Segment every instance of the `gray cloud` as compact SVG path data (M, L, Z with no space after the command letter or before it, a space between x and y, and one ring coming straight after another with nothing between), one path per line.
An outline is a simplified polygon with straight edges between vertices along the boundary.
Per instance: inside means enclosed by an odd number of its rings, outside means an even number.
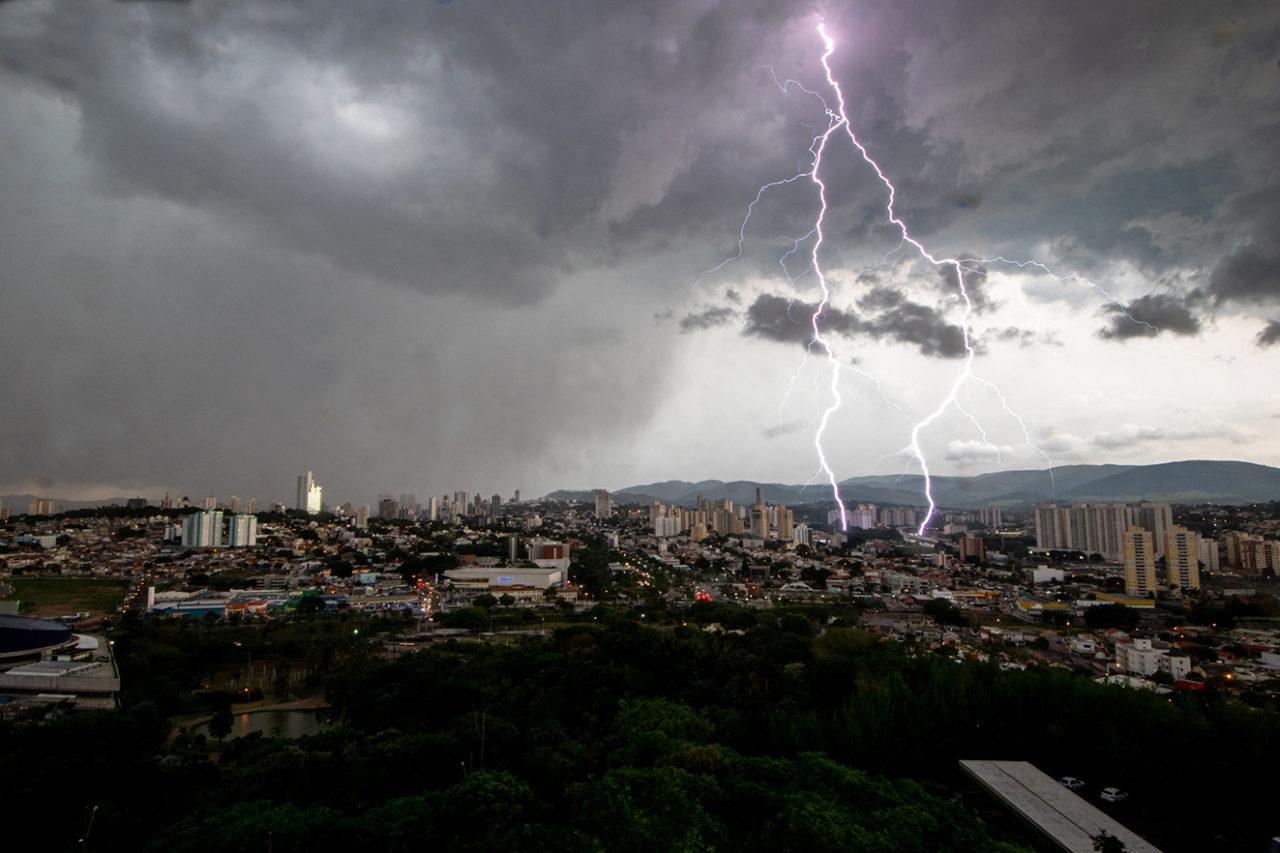
M678 325L681 333L704 330L725 325L732 321L736 316L736 312L731 308L720 306L713 306L700 311L688 314L681 318Z
M824 309L821 330L848 338L865 337L876 340L888 340L914 346L925 356L959 358L965 355L963 332L959 326L948 322L936 309L910 301L889 288L876 288L858 301L859 315L830 305ZM811 318L818 305L766 293L757 297L747 311L746 335L784 343L796 343L808 347L812 338Z
M808 424L804 421L795 421L781 424L780 424L761 430L761 436L766 439L771 439L795 433L804 429Z
M1099 337L1110 340L1152 337L1162 333L1184 336L1197 335L1201 329L1201 322L1192 312L1190 305L1196 302L1195 296L1182 297L1165 294L1149 294L1124 305L1113 303L1105 306L1104 311L1111 315L1108 325L1099 331Z
M947 358L962 358L966 354L963 331L959 325L948 323L939 311L931 307L912 302L891 289L878 287L858 301L859 309L879 312L865 323L867 331L872 337L915 345L923 355Z
M702 284L696 274L735 253L742 214L760 184L796 174L822 109L812 97L777 92L760 63L812 84L821 79L809 2L611 4L395 3L377 0L316 11L305 4L0 2L0 266L5 300L0 315L0 472L7 481L136 485L279 496L297 469L318 468L331 496L369 499L379 491L472 486L534 489L624 476L617 446L662 418L663 382L618 383L639 359L659 378L680 353L677 317L696 317L710 294L753 293L782 278L777 257L811 226L815 188L804 180L769 193L747 228L742 257ZM1233 2L1229 38L1213 4L1113 3L1084 15L1060 2L1029 2L997 7L918 0L869 0L848 11L826 10L854 123L899 189L897 209L939 254L1032 256L1104 280L1115 270L1170 285L1168 300L1199 286L1208 296L1181 318L1213 308L1274 316L1277 218L1274 75L1275 4ZM846 146L830 151L827 270L854 278L898 243L884 216L885 191ZM917 265L913 281L933 288L936 306L877 295L866 307L829 309L825 327L843 337L898 341L943 358L961 354L952 283ZM798 303L764 296L742 310L750 337L807 344L813 291ZM704 465L703 455L681 448L664 465ZM591 418L566 426L563 414L591 398ZM1095 300L1092 291L1053 289L1053 299ZM991 280L975 282L985 310Z
M1280 343L1280 320L1271 320L1267 324L1255 337L1255 342L1258 347L1270 347Z
M789 299L773 294L766 293L759 296L748 308L746 314L747 321L744 331L745 335L783 343L799 344L808 348L813 338L812 317L818 304ZM829 305L824 310L821 327L824 331L851 337L864 330L864 325L855 315Z

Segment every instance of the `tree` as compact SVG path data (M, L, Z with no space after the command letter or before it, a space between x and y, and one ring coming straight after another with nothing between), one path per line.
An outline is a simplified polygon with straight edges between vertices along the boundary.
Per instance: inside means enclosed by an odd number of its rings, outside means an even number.
M232 718L229 707L224 706L214 713L208 723L209 733L219 740L223 740L232 731Z

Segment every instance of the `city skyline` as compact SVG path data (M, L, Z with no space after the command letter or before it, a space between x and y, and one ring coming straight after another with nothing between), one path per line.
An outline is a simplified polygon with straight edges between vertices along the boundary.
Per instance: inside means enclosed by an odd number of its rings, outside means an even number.
M804 329L787 310L817 301L812 277L787 284L777 261L813 215L809 190L764 198L734 262L739 226L758 186L794 174L822 109L801 91L782 92L763 66L815 88L823 81L811 5L652 6L646 17L603 4L587 12L468 6L344 10L324 27L284 10L270 29L252 11L112 3L83 10L11 2L0 9L0 104L6 112L0 217L7 308L0 320L0 392L14 403L0 427L0 490L85 499L160 493L181 484L290 501L286 483L302 469L323 468L326 493L367 501L383 491L425 493L426 484L481 484L504 495L694 476L801 483L814 472L814 360L800 370ZM1027 434L985 385L962 399L986 432L952 410L922 437L934 470L945 475L1070 463L1225 458L1280 464L1269 376L1277 375L1277 259L1269 242L1280 208L1270 157L1276 121L1267 4L1172 9L1140 4L1078 16L1054 3L966 13L938 4L860 3L820 10L839 49L832 60L860 134L899 186L902 215L940 252L1039 259L1106 290L989 265L976 281L977 372L1001 387ZM827 444L836 478L910 470L902 450L911 423L937 401L955 369L957 306L948 281L902 252L883 223L883 189L848 152L831 154L832 230L824 255L834 294L827 322L840 361L881 381L847 370ZM150 47L145 63L120 61L138 42Z

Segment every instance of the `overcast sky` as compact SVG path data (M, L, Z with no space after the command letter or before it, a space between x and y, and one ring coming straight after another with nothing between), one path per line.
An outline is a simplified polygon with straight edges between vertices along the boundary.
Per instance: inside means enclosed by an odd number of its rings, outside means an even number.
M380 492L512 492L708 477L803 482L815 472L814 416L828 402L829 368L803 349L818 282L807 268L808 246L778 262L812 226L818 196L805 179L764 194L736 253L740 224L760 185L805 171L810 141L826 121L820 98L774 80L792 78L828 100L815 24L825 17L853 127L899 188L899 212L936 254L1043 261L1066 280L995 263L974 278L977 381L921 437L936 472L957 473L1068 463L1233 458L1280 465L1280 6L1259 3L723 2L59 2L8 0L0 15L0 491L88 498L139 493L289 498L298 472L313 469L331 501L369 502ZM901 472L911 422L935 407L963 364L956 283L899 245L884 216L885 189L851 148L834 140L823 166L831 203L823 261L834 291L828 322L845 403L828 428L828 455L838 476Z

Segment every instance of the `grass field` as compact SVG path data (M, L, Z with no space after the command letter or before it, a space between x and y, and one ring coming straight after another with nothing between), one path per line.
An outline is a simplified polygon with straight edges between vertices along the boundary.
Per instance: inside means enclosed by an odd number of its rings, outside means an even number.
M5 582L14 587L15 593L9 598L17 598L21 603L21 611L28 614L47 616L67 615L85 611L93 615L106 615L112 613L120 602L129 584L126 579L86 578L8 578Z

